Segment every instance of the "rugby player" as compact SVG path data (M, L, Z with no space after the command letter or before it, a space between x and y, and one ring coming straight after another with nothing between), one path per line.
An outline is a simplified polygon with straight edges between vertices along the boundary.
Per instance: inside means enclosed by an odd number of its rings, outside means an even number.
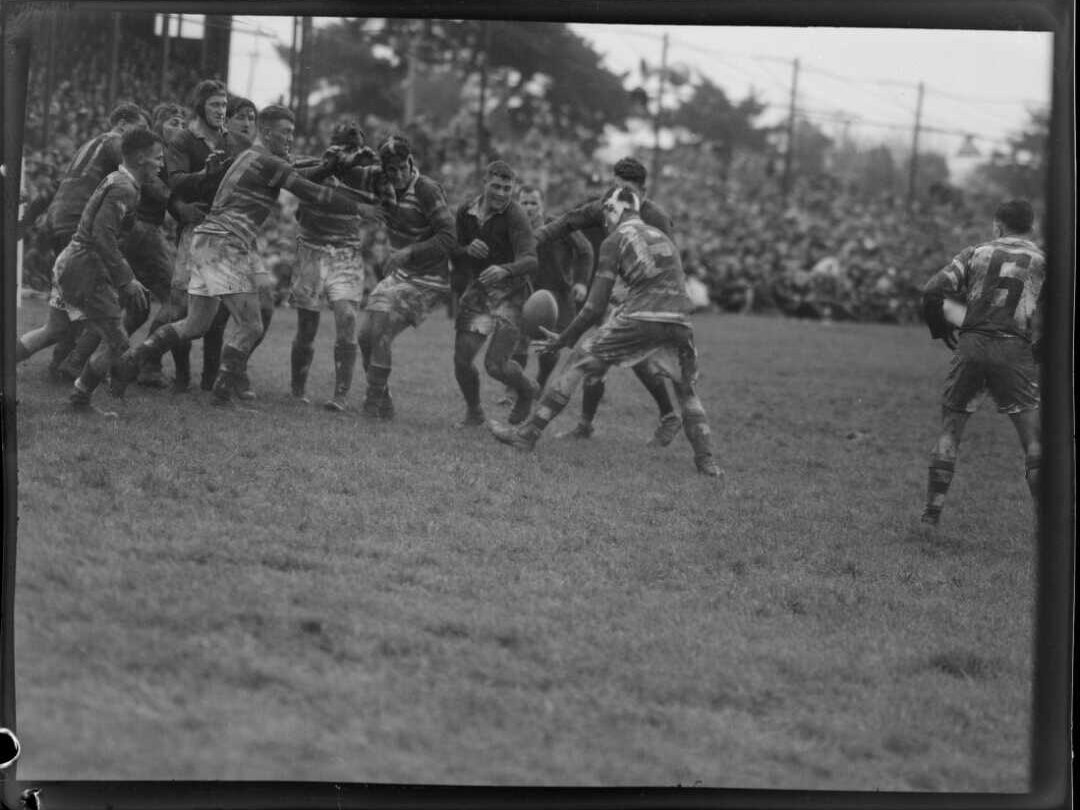
M114 364L128 348L128 340L122 324L122 306L130 303L133 310L148 307L147 290L137 279L121 251L121 234L133 225L141 187L153 181L163 166L162 144L159 135L144 129L133 129L123 135L121 142L122 165L102 181L88 201L74 237L58 258L55 273L58 286L72 316L84 320L102 340L74 383L69 402L78 411L106 414L92 405L92 394Z
M303 201L324 205L327 209L378 220L378 208L357 202L335 190L318 184L333 168L324 163L303 176L288 163L294 134L294 116L289 109L272 104L258 114L259 141L236 157L222 179L208 215L194 230L190 246L191 272L188 313L183 320L161 327L137 348L127 353L116 374L122 384L134 376L132 372L147 357L159 356L181 342L202 336L210 325L222 303L230 311L233 326L222 352L221 368L211 391L214 405L229 406L246 378L246 363L251 350L263 332L256 277L261 266L256 253L256 235L277 202L281 189L287 189Z
M408 140L399 135L390 135L377 149L379 165L352 169L343 179L351 187L379 195L386 218L385 228L392 248L384 266L386 275L370 294L359 330L359 344L368 385L361 413L368 419L393 419L394 407L388 384L392 363L392 341L408 326L418 327L433 308L449 296L449 257L456 243L454 220L440 185L417 170Z
M466 403L466 413L459 427L484 425L485 416L480 400L480 379L474 360L490 335L490 342L484 358L485 369L489 375L512 389L516 395L515 405L509 417L510 424L518 424L527 417L539 388L513 356L522 334L521 325L522 307L531 290L530 278L537 268L535 237L527 215L513 199L515 172L505 161L497 160L486 165L482 194L460 206L456 214L457 245L452 253L453 277L464 286L456 316L454 362L455 377Z
M564 237L568 233L575 230L583 231L593 246L595 255L599 257L599 246L606 236L601 200L594 199L570 211L540 228L537 234L538 245L543 246L547 241ZM613 167L614 183L629 186L641 201L641 217L644 222L659 229L670 238L674 238L671 218L663 208L645 196L647 172L643 164L631 157L620 159ZM649 445L667 446L678 433L681 423L661 375L646 362L632 368L635 374L656 402L659 413L659 421ZM587 379L583 387L581 416L576 427L560 436L575 438L590 438L594 431L594 419L605 389L603 379ZM617 290L614 301L620 296Z
M63 177L45 215L44 226L49 235L50 246L58 257L74 236L90 198L105 177L118 169L122 161L121 143L123 135L131 129L146 129L149 123L145 112L136 104L124 102L116 105L110 114L110 130L93 138L78 149ZM40 350L56 344L49 370L54 378L67 377L74 380L82 368L61 365L75 346L82 326L73 327L63 299L55 283L55 267L46 323L24 334L16 343L16 362L21 362Z
M534 279L534 288L549 290L554 296L558 305L557 331L565 329L576 315L578 306L585 300L594 263L594 251L588 239L579 231L571 231L562 237L549 239L538 247L538 269ZM545 216L545 202L543 190L525 184L518 192L518 203L527 215L534 230L538 230L553 219ZM543 389L558 360L558 352L539 353L537 383ZM527 353L514 358L524 367Z
M680 256L674 244L661 230L643 222L640 215L641 198L629 187L616 186L601 198L601 208L608 235L601 244L597 268L587 300L573 321L559 333L549 332L543 347L547 352L573 346L587 329L605 314L616 278L622 279L627 289L625 300L590 337L575 348L564 371L548 385L530 419L518 427L495 422L488 423L498 441L531 451L547 425L564 409L577 385L586 377L603 377L611 366L632 366L650 358L658 372L672 378L682 415L681 424L694 452L695 465L701 474L717 478L721 473L712 453L710 431L702 404L695 391L697 357L689 315L694 307L687 294Z
M932 336L956 351L943 389L941 434L931 452L926 501L920 524L927 527L937 527L953 476L964 426L987 392L1000 412L1008 415L1016 429L1025 458L1026 478L1032 498L1038 506L1041 456L1039 371L1037 362L1042 336L1043 286L1046 268L1044 254L1032 240L1035 213L1027 200L1015 199L1000 203L992 219L993 240L966 248L929 279L923 290L923 312ZM945 319L944 304L946 297L966 303L966 315L958 330Z
M295 213L298 225L296 268L291 280L290 305L297 310L297 331L291 347L291 392L293 397L308 403L306 383L315 352L314 341L319 327L321 300L327 300L334 314L336 335L333 352L335 376L334 393L323 405L329 411L344 411L351 386L357 357L356 331L359 305L364 296L365 262L362 250L365 234L364 222L355 216L330 211L323 207L302 202ZM337 125L331 136L331 150L339 150L342 160L352 163L364 145L364 134L354 122ZM370 198L353 190L334 174L320 181L325 185L363 201ZM365 148L365 159L375 160L374 152Z

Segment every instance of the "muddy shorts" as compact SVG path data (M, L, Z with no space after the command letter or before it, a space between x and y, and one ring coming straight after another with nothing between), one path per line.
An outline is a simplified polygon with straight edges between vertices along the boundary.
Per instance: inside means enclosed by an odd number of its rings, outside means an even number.
M188 294L209 297L245 293L256 293L259 288L259 275L266 277L262 283L272 283L270 275L265 269L256 251L234 236L197 232L192 235L190 251L191 278L188 287Z
M678 382L693 386L698 376L697 354L691 327L684 324L636 320L617 311L581 343L581 351L605 361L606 365L629 367L647 360L659 372Z
M380 281L372 292L367 302L366 311L387 313L416 328L436 306L445 301L448 294L448 288L430 286L417 282L406 276L393 273Z
M953 411L974 413L988 392L1001 413L1014 414L1038 408L1040 401L1039 372L1029 342L1019 338L997 337L971 332L961 334L945 384L943 407Z
M360 247L351 245L330 246L312 244L303 240L297 240L297 269L292 276L289 303L293 308L318 311L323 298L330 302L341 301L359 302L363 298L365 282L365 267Z
M521 329L522 307L529 291L524 285L509 291L499 289L489 290L479 283L473 282L466 289L460 298L455 323L455 331L489 335L493 333L500 322Z

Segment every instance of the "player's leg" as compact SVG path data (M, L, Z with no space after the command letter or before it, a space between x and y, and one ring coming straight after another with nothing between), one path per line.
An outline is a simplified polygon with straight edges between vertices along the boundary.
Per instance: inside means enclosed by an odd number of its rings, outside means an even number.
M557 417L567 405L574 391L585 378L603 377L609 367L605 361L581 348L575 348L564 371L545 388L536 406L528 420L517 426L490 423L490 428L498 440L524 450L532 449L549 423Z
M99 331L86 325L81 331L74 347L60 365L59 369L62 375L69 378L73 381L78 378L83 368L100 345L102 337Z
M156 330L138 345L128 350L117 364L117 373L113 375L121 385L117 387L117 393L122 392L122 386L136 377L139 368L148 360L159 359L167 352L204 335L214 320L219 310L220 304L216 297L193 294L188 297L187 313L183 319L167 324Z
M709 477L719 477L721 472L713 454L711 432L704 407L696 391L698 375L698 357L691 327L671 324L651 327L662 333L671 336L654 357L661 358L668 368L677 367L678 372L671 375L681 414L680 422L684 433L693 450L695 464L698 472ZM638 366L648 364L655 377L662 379L662 371L659 365L648 359Z
M1025 474L1030 493L1037 509L1041 501L1041 419L1039 409L1034 408L1009 415L1017 432L1025 457Z
M69 328L70 320L66 309L49 306L46 322L42 325L26 333L17 340L15 350L16 363L20 363L27 359L37 352L53 345L62 338Z
M260 260L258 264L260 269L256 275L256 284L259 307L260 321L262 330L249 352L248 360L264 339L272 321L275 309L275 289L276 283L272 274L266 271ZM252 387L250 380L245 370L237 391L238 398L249 401L256 399L256 394Z
M664 379L647 360L633 366L632 370L653 398L657 405L659 413L659 421L653 436L647 443L651 446L668 446L677 434L682 424L673 404Z
M212 390L220 369L221 360L225 331L230 318L229 310L225 307L220 307L214 319L202 337L202 369L200 383L201 389L205 391Z
M513 354L519 343L521 332L517 323L518 316L498 314L495 319L494 331L485 356L485 369L490 376L513 389L516 395L515 404L508 417L509 424L519 424L528 417L536 397L540 389L536 382L527 377L522 366L513 359Z
M292 343L290 360L291 370L291 393L293 397L305 402L311 402L306 393L307 380L315 353L314 343L318 330L321 316L319 310L297 308L297 331Z
M964 429L970 416L970 412L944 407L942 411L942 424L939 436L931 452L927 483L926 501L921 520L923 524L936 526L939 522L945 500L952 482Z
M125 254L139 280L159 303L158 315L152 320L148 331L152 332L158 326L182 316L171 317L161 321L161 313L168 311L172 296L172 275L175 262L175 250L160 227L147 223L137 222L127 244ZM167 384L162 369L160 358L155 362L144 366L139 371L137 381L139 385L152 388L165 388ZM127 319L124 323L130 337L143 324Z
M331 305L335 320L334 364L335 376L334 395L324 403L324 409L340 412L345 410L348 395L351 388L356 364L358 349L356 339L358 301L353 300L332 300Z
M485 424L485 415L480 400L480 375L474 361L488 337L484 334L461 328L462 309L459 302L456 318L459 323L455 336L454 353L454 375L466 405L466 414L456 427L476 426Z
M367 388L362 412L365 416L382 419L389 419L393 417L393 407L388 384L392 366L392 342L410 324L397 313L369 311L367 323L368 336L367 343L370 347L370 359L366 370ZM362 351L365 343L360 343Z
M263 333L259 297L256 291L222 295L222 304L229 312L231 316L226 330L220 368L212 390L212 404L220 406L231 405L233 395L238 395L245 379L248 357Z
M95 318L88 321L86 331L95 333L98 337L98 345L74 382L69 400L74 410L111 416L115 413L101 411L93 406L91 400L94 392L129 346L127 334L123 328L120 316L109 318Z

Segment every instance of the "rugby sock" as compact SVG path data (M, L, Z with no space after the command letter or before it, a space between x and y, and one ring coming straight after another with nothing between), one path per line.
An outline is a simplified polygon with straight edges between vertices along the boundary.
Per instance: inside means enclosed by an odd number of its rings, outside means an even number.
M314 355L315 348L311 345L299 344L294 340L291 351L291 390L294 396L302 396L306 389L307 379ZM336 359L336 346L335 348L335 361Z
M136 366L140 365L144 360L159 358L168 351L172 350L181 343L181 338L173 324L167 324L151 334L142 344L135 349L133 353ZM179 374L179 362L177 365Z
M549 390L544 394L529 419L519 430L523 433L533 433L538 434L543 431L552 420L565 408L569 401L569 396L557 391Z
M1041 459L1034 459L1026 461L1026 466L1025 475L1029 490L1034 501L1038 505L1041 498Z
M190 381L191 375L190 358L191 350L191 341L184 340L171 347L171 352L174 364L176 384L181 387L186 388Z
M73 376L77 377L101 342L101 335L93 329L84 329L72 350L60 365L61 370L65 370Z
M462 393L469 411L477 411L480 407L480 379L478 371L472 363L455 363L454 368L455 378Z
M554 353L541 353L538 359L538 370L537 383L542 388L545 386L558 361L558 354Z
M936 524L941 514L947 493L952 481L955 469L955 461L933 458L929 466L926 504L923 514L923 521Z
M203 366L201 383L204 390L209 390L213 385L220 367L224 340L224 333L228 320L228 311L223 309L219 311L207 332L203 336ZM221 317L224 310L225 318Z
M85 399L88 401L91 393L98 387L104 378L104 374L94 368L92 364L86 364L81 373L74 383L75 389L80 393L85 395Z
M585 380L582 389L582 396L581 423L586 424L591 424L594 420L600 403L603 397L605 390L605 384L603 379Z
M345 396L351 388L356 361L358 348L352 341L338 341L334 347L335 377L335 396Z
M674 406L663 378L654 372L643 363L633 366L632 370L653 398L658 407L661 419L674 411Z
M15 354L16 363L20 363L32 356L32 352L22 343L21 339L16 341Z
M387 389L388 381L391 371L391 367L371 363L367 370L367 380L370 391L377 392L382 392Z
M79 337L83 332L85 325L83 321L73 321L69 323L67 331L56 344L53 351L50 367L53 369L57 369L68 355L73 351Z
M684 432L694 452L694 460L699 462L704 459L712 457L711 431L703 411L688 409L683 410L683 426Z

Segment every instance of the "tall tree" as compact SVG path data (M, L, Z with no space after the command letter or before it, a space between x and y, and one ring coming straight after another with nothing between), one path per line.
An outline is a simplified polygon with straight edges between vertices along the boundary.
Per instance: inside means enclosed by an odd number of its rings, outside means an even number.
M1022 197L1034 200L1042 199L1046 189L1048 165L1049 111L1042 110L1032 112L1028 123L1020 133L1009 139L1007 151L994 151L986 163L976 168L974 175L979 185L987 186L996 193Z
M767 131L754 123L767 107L751 95L736 104L732 103L723 89L707 78L702 78L694 87L691 96L671 113L668 121L671 125L683 127L711 144L716 153L729 155L738 149L760 152L765 149Z

